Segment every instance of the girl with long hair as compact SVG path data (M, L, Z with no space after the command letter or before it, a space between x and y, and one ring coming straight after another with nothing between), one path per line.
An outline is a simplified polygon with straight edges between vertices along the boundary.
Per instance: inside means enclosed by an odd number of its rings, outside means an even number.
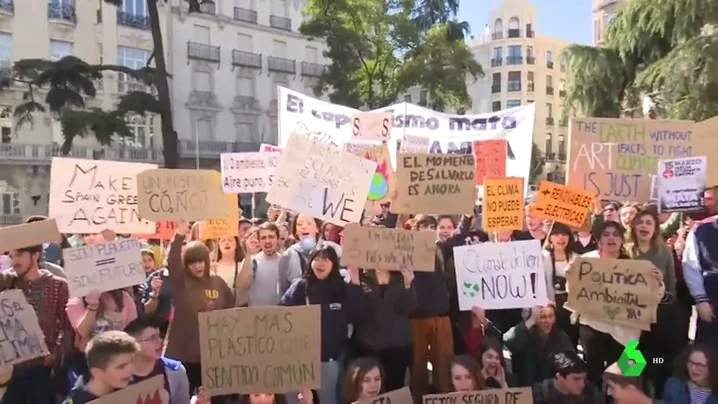
M463 355L453 357L450 363L450 378L453 392L465 392L482 390L486 387L484 379L482 375L481 367L478 362L469 356Z
M547 292L549 299L555 302L556 312L556 321L558 328L565 332L570 338L575 350L578 343L578 327L570 322L571 312L563 308L568 296L566 285L566 269L574 257L572 238L572 231L567 225L558 222L554 222L544 246L543 257Z
M687 345L675 361L675 374L667 380L664 390L663 401L667 404L718 404L718 355L712 346L700 345Z
M360 400L373 399L384 392L384 379L385 375L381 365L374 357L360 357L351 362L346 368L342 389L342 404L352 404Z

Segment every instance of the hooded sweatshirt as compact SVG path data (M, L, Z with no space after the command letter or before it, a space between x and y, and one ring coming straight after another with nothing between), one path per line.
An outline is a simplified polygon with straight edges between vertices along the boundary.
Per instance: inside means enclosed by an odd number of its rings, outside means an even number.
M169 277L172 288L172 299L174 306L174 313L169 325L166 340L165 356L187 363L200 364L200 349L198 313L234 307L234 298L231 289L219 276L210 275L208 270L202 278L198 278L185 268L182 258L182 245L184 241L184 236L176 235L172 242L168 257L168 263Z

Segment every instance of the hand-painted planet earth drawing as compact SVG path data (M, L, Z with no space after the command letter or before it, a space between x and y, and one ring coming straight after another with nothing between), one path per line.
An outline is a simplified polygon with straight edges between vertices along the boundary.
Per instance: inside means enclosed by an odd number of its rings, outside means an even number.
M388 195L388 181L384 173L377 172L373 175L367 200L374 201L380 200Z

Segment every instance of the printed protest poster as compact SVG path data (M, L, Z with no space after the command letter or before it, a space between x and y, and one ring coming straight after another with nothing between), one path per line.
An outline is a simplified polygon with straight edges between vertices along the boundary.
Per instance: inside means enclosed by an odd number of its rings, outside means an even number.
M0 340L0 364L5 365L16 364L40 357L44 357L49 354L44 335L39 325L37 317L33 308L28 302L23 292L19 289L8 289L0 293L0 303L4 309L0 313L2 320L3 336Z
M496 389L491 389L478 391L447 393L449 394L431 394L423 396L423 404L479 404L483 403L498 404L534 404L531 387L522 387L520 388Z
M548 181L542 181L537 192L537 196L531 206L531 217L548 219L553 221L557 221L577 229L582 227L594 204L594 196L591 192Z
M456 279L460 311L469 310L475 306L485 309L500 309L523 308L546 304L548 300L545 279L541 243L537 240L526 240L501 243L485 243L473 245L459 246L454 248Z
M268 202L299 213L307 214L319 219L341 226L354 222L359 224L372 181L378 164L347 152L336 146L324 144L318 140L296 133L290 140L281 155L275 175L275 181L270 188L266 198Z
M56 219L60 233L99 233L108 228L120 233L148 233L154 231L154 223L139 215L138 202L137 175L147 170L157 168L157 165L98 160L62 158L57 157L52 159L50 181L49 216Z
M363 151L371 148L375 146L375 144L370 143L348 142L343 145L343 148L346 152L358 155Z
M656 169L659 160L696 156L693 133L694 123L690 121L654 120L646 119L586 118L573 118L570 123L569 134L570 141L566 184L574 188L587 190L602 200L649 202L657 199L656 186Z
M215 213L222 215L218 217L204 220L200 223L199 236L201 240L206 240L217 239L221 237L237 237L239 234L238 224L239 225L238 194L224 194L224 198L226 203L224 210Z
M514 177L495 178L491 177L484 180L483 210L482 219L482 226L483 230L489 232L523 230L523 223L525 215L524 198L524 178Z
M150 240L154 239L161 240L171 240L176 233L178 225L176 222L172 221L163 220L155 221L155 229L154 233L148 234L134 234L133 237L139 239Z
M567 281L570 285L567 301L565 307L570 310L603 322L649 331L651 323L655 322L657 305L660 301L657 297L658 285L652 274L653 264L645 260L640 260L596 258L576 258L567 274Z
M274 178L274 175L280 154L279 152L254 152L250 153L224 153L220 154L222 180L223 192L232 194L244 193L267 192Z
M508 142L504 139L492 139L473 142L473 151L476 161L475 185L482 185L485 177L506 177L506 168L508 149Z
M705 195L707 172L707 160L705 156L689 158L668 160L660 160L658 164L658 202L659 212L681 212L702 211L705 207Z
M316 389L321 386L321 342L320 305L304 305L306 306L236 308L199 313L199 325L203 386L212 396L239 393L254 393L258 392L275 393L295 392L305 388Z
M406 134L408 135L404 135L400 142L400 146L399 153L403 154L414 153L429 153L430 139L429 137L410 135Z
M282 148L277 146L263 143L260 146L260 152L281 152L282 150Z
M429 154L412 153L399 155L397 161L397 186L396 199L392 201L391 212L401 214L472 214L475 205L476 191L474 183L474 156L457 154Z
M381 204L390 201L390 191L395 189L395 173L392 167L390 153L386 144L369 147L354 153L360 157L377 163L377 167L373 176L367 197L367 201L373 204Z
M358 401L352 404L413 404L413 400L411 392L409 387L404 387L400 389L394 390L377 396L377 397L369 399L363 399Z
M158 375L138 383L134 383L122 389L110 394L89 402L88 404L116 404L120 403L137 404L169 404L170 397L164 386L164 375Z
M142 264L141 251L143 247L138 239L128 238L93 245L64 249L63 254L69 289L71 297L84 297L91 291L96 289L102 292L119 289L144 283L146 278Z
M434 271L436 248L436 236L430 232L421 232L399 229L361 226L357 224L350 224L345 226L343 243L342 266L353 266L369 269L396 270L408 269L416 271Z
M55 219L48 219L31 223L5 227L0 227L0 248L4 251L10 251L30 246L41 245L46 242L52 242L59 243L63 240L58 228L57 223Z
M352 140L375 141L388 141L391 137L391 130L393 126L393 115L390 113L366 112L354 114L352 121Z
M225 212L226 200L221 185L222 179L220 173L211 170L169 169L154 169L142 172L137 176L138 190L138 204L140 217L152 220L174 220L197 221L215 217L218 212Z

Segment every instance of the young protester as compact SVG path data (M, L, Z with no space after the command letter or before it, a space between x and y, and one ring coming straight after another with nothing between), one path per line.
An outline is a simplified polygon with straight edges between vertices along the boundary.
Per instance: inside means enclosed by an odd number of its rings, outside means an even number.
M545 244L543 254L544 269L547 288L547 294L549 299L555 303L556 311L556 320L559 328L571 338L571 342L575 350L578 343L578 327L570 322L571 312L562 307L567 302L568 293L566 287L566 269L574 257L573 244L571 243L572 233L569 227L559 222L555 222L552 227L548 238Z
M640 377L624 376L618 365L614 363L607 368L604 373L604 378L606 382L606 389L608 396L612 398L614 404L666 404L665 402L652 399L647 394L643 392L640 386L642 382Z
M474 306L469 313L469 320L462 324L461 329L465 349L464 354L476 360L479 360L481 343L484 338L493 338L499 341L502 337L502 333L487 317L484 309Z
M218 276L225 281L227 285L233 288L239 269L239 264L243 259L243 252L240 246L238 237L220 237L217 241L216 261L212 265L213 274Z
M542 307L533 307L528 319L508 331L503 337L506 347L510 350L511 354L513 372L517 385L528 386L553 376L554 358L556 354L574 350L574 345L568 336L558 326L556 319L556 309L552 304Z
M56 243L44 243L42 246L42 257L40 263L40 268L47 270L54 275L60 278L66 279L66 274L62 266L63 259L62 258L62 249L67 248L71 248L66 236L62 234L62 240L60 244ZM29 217L25 221L26 224L33 223L49 219L48 217L39 215L34 215Z
M255 255L246 259L243 263L234 284L238 295L238 302L250 306L263 306L279 304L281 297L278 292L279 288L279 274L280 254L278 250L279 228L272 222L264 222L258 229L258 234L261 250Z
M63 402L63 404L85 404L110 394L129 385L133 379L133 372L132 361L135 355L140 349L137 342L133 337L122 331L108 331L96 335L88 342L85 352L88 364L89 374L82 377Z
M185 369L182 363L162 356L163 342L161 331L163 322L154 316L145 315L134 320L125 327L125 332L134 337L139 346L139 350L132 360L133 376L133 383L138 383L159 375L164 377L164 388L170 400L168 404L181 404L188 403L190 399L189 390L189 383Z
M189 230L189 225L185 222L180 222L175 236L171 243L168 259L169 280L172 286L172 300L174 311L167 334L165 356L181 361L186 368L190 386L190 394L202 385L201 380L200 347L198 313L208 311L224 309L234 307L234 296L229 286L219 277L211 274L210 269L210 252L206 245L198 241L192 241L183 248L186 236Z
M374 398L386 391L392 391L384 387L384 380L385 374L380 364L375 358L369 357L363 357L353 360L347 367L343 382L342 404L352 404L360 400L365 400Z
M597 387L587 380L587 367L585 362L573 351L569 352L554 354L552 367L554 373L551 377L534 384L532 388L532 392L534 404L574 404L578 403L587 404L605 404L605 398L599 391Z
M166 334L172 314L172 285L169 279L169 270L166 268L162 268L150 274L142 289L142 301L144 313L148 315L152 315L162 320L162 335Z
M667 380L663 393L663 401L667 404L718 404L718 355L713 347L702 345L689 345L684 348L675 365L675 374Z
M465 392L482 390L486 388L484 378L483 378L480 366L477 361L470 357L465 355L459 355L451 359L450 366L449 380L451 381L451 392Z
M337 392L340 375L342 371L341 361L345 353L349 323L361 323L368 314L365 308L370 306L367 296L363 293L357 268L349 268L351 282L347 284L339 271L339 258L335 249L327 244L316 249L309 259L309 269L298 279L294 281L281 300L281 304L287 306L321 305L321 350L322 370L321 389L318 393L320 402L325 403L338 402Z
M454 217L447 215L439 215L437 219L437 233L439 241L445 241L455 232L456 228L456 223Z
M491 389L501 389L516 386L515 380L513 374L509 373L507 369L506 362L503 352L503 346L500 340L489 338L484 338L480 346L479 354L479 362L481 375L484 381L486 388Z

